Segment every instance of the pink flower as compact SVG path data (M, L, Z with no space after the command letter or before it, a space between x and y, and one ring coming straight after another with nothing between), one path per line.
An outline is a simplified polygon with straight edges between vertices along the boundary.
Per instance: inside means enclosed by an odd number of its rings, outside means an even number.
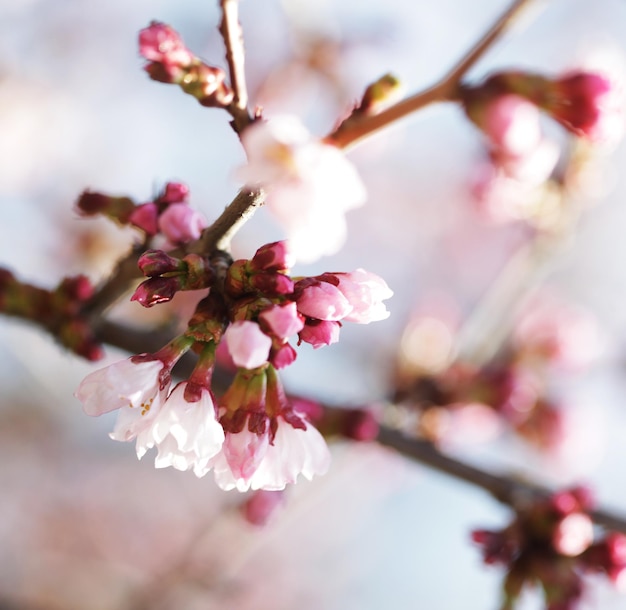
M217 458L214 465L216 483L224 490L237 489L242 492L250 489L279 490L284 489L287 484L295 483L300 473L309 481L316 475L326 474L330 463L330 454L325 441L316 428L307 423L304 429L294 427L282 418L278 417L275 437L271 445L267 439L267 434L254 439L255 434L245 430L237 434L227 434L225 449ZM231 452L227 458L226 447L237 445L237 452Z
M338 342L340 330L341 326L339 322L318 320L308 320L299 334L299 340L311 344L315 349Z
M231 324L227 329L224 336L228 350L236 366L243 368L252 369L259 367L267 362L272 344L271 338L263 332L255 322L247 321L238 321Z
M336 252L344 242L346 230L344 215L346 211L362 205L366 198L365 189L355 169L338 148L315 140L297 118L283 115L268 122L257 121L243 132L242 141L248 156L248 165L240 169L237 177L249 185L262 185L267 195L267 205L287 231L291 252L299 260L310 263L321 256Z
M140 31L139 38L139 50L141 55L147 60L174 66L186 67L192 63L194 57L185 46L179 34L172 28L165 24L157 22L152 22L150 26Z
M210 392L205 388L201 388L200 399L194 402L188 401L185 396L187 381L176 386L152 422L151 428L137 438L137 457L142 457L148 449L156 445L158 449L158 454L155 460L155 467L160 468L171 466L178 470L186 471L192 468L197 477L204 476L210 468L209 462L222 448L224 440L224 431L216 419L215 408Z
M207 222L204 216L199 212L195 210L185 203L177 203L168 206L166 210L158 217L158 226L160 230L172 244L184 244L199 238L203 229L207 226Z
M286 340L291 336L299 332L303 328L304 324L302 317L298 314L297 307L295 302L290 302L282 305L274 305L263 311L259 316L259 320L265 323L271 334L281 340Z
M382 301L391 297L393 293L384 280L375 274L366 271L361 268L351 273L339 273L333 274L338 280L337 287L352 307L351 311L342 320L363 324L386 319L390 315Z
M482 129L495 147L509 155L517 156L524 155L532 151L539 143L541 139L541 133L539 121L540 115L538 108L532 103L517 95L509 94L496 97L487 105L483 119Z
M304 288L297 300L297 308L300 313L311 318L329 321L338 321L343 319L352 312L353 306L339 289L332 284L324 281L315 281Z

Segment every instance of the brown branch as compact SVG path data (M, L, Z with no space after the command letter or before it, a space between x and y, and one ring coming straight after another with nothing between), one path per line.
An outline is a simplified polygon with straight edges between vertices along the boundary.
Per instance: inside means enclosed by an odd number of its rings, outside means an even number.
M219 0L222 12L222 19L219 27L226 49L226 58L229 69L231 85L234 94L234 98L228 109L232 116L235 130L240 134L252 120L247 109L248 99L244 65L245 56L241 26L239 22L239 0Z
M420 439L410 438L398 431L382 426L377 439L379 443L394 450L399 453L435 470L453 477L456 479L481 488L486 491L499 501L515 508L537 499L544 498L552 494L552 490L534 483L514 477L494 474L443 454L430 442ZM622 517L603 510L595 510L591 515L595 522L611 530L626 533L626 520Z
M200 239L187 248L191 252L207 254L217 249L227 251L229 250L231 238L264 202L264 193L260 190L245 190L240 191L232 202L211 226L205 229Z
M487 32L462 58L450 71L447 75L432 87L408 97L378 114L372 115L360 115L354 114L349 117L332 133L327 136L326 140L342 148L348 147L360 140L386 127L404 117L436 102L452 101L458 98L458 87L462 78L487 51L502 34L509 29L512 24L516 22L523 10L527 8L534 0L515 0L507 10L491 27Z

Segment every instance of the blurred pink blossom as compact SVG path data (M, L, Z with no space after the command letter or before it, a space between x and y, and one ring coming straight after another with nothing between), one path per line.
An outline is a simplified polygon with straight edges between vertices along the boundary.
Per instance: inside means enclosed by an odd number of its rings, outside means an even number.
M249 186L260 185L266 190L267 205L287 232L291 251L295 258L303 262L312 262L321 256L335 253L344 244L346 231L345 212L363 204L366 198L365 189L356 171L340 150L313 138L299 120L292 116L279 116L269 121L258 121L244 131L242 141L248 157L248 165L238 170L237 177Z

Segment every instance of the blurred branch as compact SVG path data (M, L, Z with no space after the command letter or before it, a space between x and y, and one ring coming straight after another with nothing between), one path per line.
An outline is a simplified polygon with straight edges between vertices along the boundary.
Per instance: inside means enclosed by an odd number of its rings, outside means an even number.
M463 57L446 76L433 86L423 91L417 93L374 115L363 115L353 114L343 121L335 131L327 136L326 140L342 148L348 147L354 144L359 140L372 134L386 127L400 119L433 103L445 101L454 101L458 95L458 87L462 78L489 49L499 37L505 33L519 18L521 14L534 0L515 0L507 10L491 27L487 32Z
M219 0L222 12L222 18L219 29L224 41L226 49L226 57L229 69L231 84L234 94L233 101L228 108L233 118L233 125L238 134L252 121L247 109L248 99L244 66L245 57L241 25L239 21L239 0Z
M381 426L377 441L382 445L393 449L399 453L433 469L480 488L486 491L499 501L514 508L532 501L552 495L553 491L543 486L508 475L506 476L494 474L443 454L431 443L425 440L407 437L402 432ZM622 517L603 510L597 510L590 513L596 523L612 530L626 533L626 520Z
M97 289L92 298L88 300L83 308L83 315L96 327L103 318L102 314L132 288L133 281L141 277L137 264L139 258L145 250L145 243L135 245L129 253L117 263L113 271L107 280Z

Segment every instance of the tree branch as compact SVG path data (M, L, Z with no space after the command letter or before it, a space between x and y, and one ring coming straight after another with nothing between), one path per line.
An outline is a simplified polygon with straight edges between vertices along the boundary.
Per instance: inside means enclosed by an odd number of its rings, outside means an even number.
M551 495L553 491L545 487L511 476L497 475L445 455L438 450L432 443L421 439L409 438L399 431L381 425L377 441L382 445L393 449L397 452L437 471L453 477L459 480L478 487L486 491L499 501L514 508L537 499L544 498ZM626 533L626 520L622 517L603 510L596 510L591 513L594 522L611 530Z
M478 41L450 71L446 76L433 86L405 99L375 115L361 115L353 114L349 117L332 133L327 136L327 141L341 148L349 147L358 141L386 127L402 118L435 102L452 101L458 97L458 86L462 78L485 53L501 35L515 23L522 13L534 0L515 0L503 15L495 22L484 36Z
M252 120L247 109L248 99L244 66L245 57L241 25L239 21L239 0L219 0L222 12L222 18L219 29L226 47L226 59L228 64L231 84L234 94L233 100L228 109L233 117L235 130L240 134Z
M217 249L227 251L229 250L231 239L242 226L264 202L264 193L260 190L252 190L242 189L231 203L211 226L205 229L200 239L188 247L189 251L203 254L207 254Z

